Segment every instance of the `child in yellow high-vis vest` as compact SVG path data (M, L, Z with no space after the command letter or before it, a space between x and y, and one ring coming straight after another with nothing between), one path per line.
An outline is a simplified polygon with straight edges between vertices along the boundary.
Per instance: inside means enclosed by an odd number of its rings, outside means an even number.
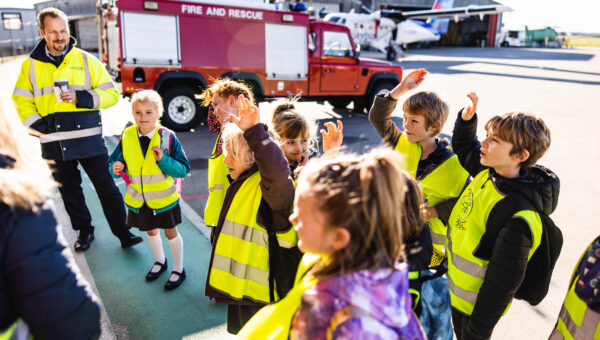
M131 100L133 117L136 124L124 130L119 144L110 157L110 161L113 177L122 177L127 183L125 202L128 209L127 225L147 232L149 242L156 260L155 264L146 275L146 281L155 281L167 268L167 262L163 249L159 229L163 229L171 248L173 256L173 270L169 279L163 287L168 290L176 289L187 277L183 265L183 242L175 227L182 221L179 203L180 197L174 178L183 178L190 172L190 164L178 140L173 132L157 124L163 112L162 99L158 93L152 90L144 90L134 94Z
M405 261L403 234L405 225L422 225L419 210L422 197L417 182L400 169L400 156L389 150L378 149L364 156L342 154L333 158L322 158L309 161L298 178L294 210L289 220L297 226L299 248L306 253L299 268L294 288L278 303L265 307L248 322L237 336L241 339L426 339L425 335L417 317L411 308L411 298L409 292L408 267Z

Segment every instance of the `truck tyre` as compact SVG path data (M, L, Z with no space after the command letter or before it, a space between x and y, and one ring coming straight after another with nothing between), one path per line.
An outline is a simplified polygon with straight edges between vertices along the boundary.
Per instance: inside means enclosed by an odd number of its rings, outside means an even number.
M347 97L332 97L327 100L334 108L339 109L345 109L352 100L351 98Z
M372 91L365 95L365 108L369 111L374 101L374 98L378 95L384 95L386 94L395 87L394 83L387 81L382 81L384 82L379 82L375 84Z
M386 56L387 60L391 61L396 60L397 56L397 54L395 50L390 46L388 46Z
M189 130L196 127L201 122L206 121L207 108L200 105L199 101L194 98L196 92L193 88L185 86L175 86L165 91L162 95L164 102L164 112L161 120L163 125L175 131L182 131Z

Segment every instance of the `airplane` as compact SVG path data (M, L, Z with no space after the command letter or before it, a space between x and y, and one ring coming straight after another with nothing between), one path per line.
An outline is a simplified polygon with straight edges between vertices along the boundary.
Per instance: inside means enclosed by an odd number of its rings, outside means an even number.
M499 5L486 5L480 6L474 5L452 8L453 0L441 0L435 2L432 10L406 11L402 12L396 9L384 9L369 13L355 13L353 9L350 13L328 13L323 20L347 26L350 30L355 41L362 46L368 46L385 53L390 61L404 53L401 47L414 42L426 42L439 40L442 34L447 32L449 18L453 19L457 22L463 17L477 15L481 18L485 15L514 11L510 7ZM427 19L427 22L414 19Z

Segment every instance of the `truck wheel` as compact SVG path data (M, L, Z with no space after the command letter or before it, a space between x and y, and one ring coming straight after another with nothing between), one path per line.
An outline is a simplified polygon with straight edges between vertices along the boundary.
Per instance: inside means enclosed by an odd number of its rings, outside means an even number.
M184 86L177 86L167 90L163 93L164 107L164 112L161 120L164 126L165 126L176 131L185 131L196 127L201 122L206 120L206 115L207 109L199 105L199 101L194 98L196 92L193 88Z
M371 92L366 95L365 96L365 108L368 110L366 111L370 110L376 96L382 94L380 95L384 95L386 94L396 86L393 83L385 81L386 82L380 82L376 84Z
M391 61L396 60L397 56L397 54L395 50L390 46L388 46L386 56L387 60Z
M327 99L327 100L334 108L339 109L345 109L347 106L352 100L351 98L345 97L332 97Z

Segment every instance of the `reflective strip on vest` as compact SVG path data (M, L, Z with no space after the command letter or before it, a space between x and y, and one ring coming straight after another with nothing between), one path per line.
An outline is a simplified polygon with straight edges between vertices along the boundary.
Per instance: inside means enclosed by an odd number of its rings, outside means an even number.
M133 184L139 184L137 185L147 184L158 183L163 181L167 179L166 175L162 173L154 175L146 175L138 176L130 175L129 178Z
M262 199L262 191L260 187L260 174L258 171L246 178L236 193L227 212L226 217L216 241L213 259L210 266L209 286L237 300L247 299L258 302L266 303L270 302L269 287L269 241L267 231L257 223L258 210ZM288 245L286 240L292 240L297 237L294 228L285 231L276 233L281 247Z
M127 165L128 173L131 183L127 185L125 197L125 203L129 206L135 208L140 208L145 202L152 210L161 209L171 205L179 200L179 194L176 188L173 178L162 173L162 171L158 166L152 152L147 152L145 156L142 153L136 125L127 128L123 131L122 140L123 156ZM148 150L155 146L161 146L161 137L158 130L165 128L157 127L151 139Z
M0 330L0 340L32 340L33 338L30 332L28 326L21 320L19 320L14 323L4 330Z
M95 128L90 128L78 130L59 132L50 133L46 134L40 136L40 143L47 143L66 140L86 137L98 135L102 135L102 127L93 127Z
M238 262L230 258L217 254L215 254L213 260L213 268L221 270L227 272L240 279L246 279L254 282L261 285L269 286L269 271L265 271L255 267Z
M215 142L210 158L208 160L208 188L209 192L204 213L204 222L206 226L215 227L218 223L219 217L224 200L226 191L229 186L228 174L228 170L224 161L224 153L216 154L217 145L221 135L220 133Z
M114 88L115 88L113 82L107 82L100 84L95 88L103 90L108 90Z
M17 95L29 98L34 98L34 96L33 92L27 89L20 88L16 86L13 92L13 95Z
M446 243L446 237L447 236L438 234L432 231L431 230L431 235L433 244L436 245L441 246L443 247Z
M32 124L41 119L41 115L39 114L35 114L30 116L22 123L27 127L30 127Z
M447 275L448 283L450 292L460 298L464 300L473 304L475 304L477 297L477 293L465 290L455 284L450 275Z

